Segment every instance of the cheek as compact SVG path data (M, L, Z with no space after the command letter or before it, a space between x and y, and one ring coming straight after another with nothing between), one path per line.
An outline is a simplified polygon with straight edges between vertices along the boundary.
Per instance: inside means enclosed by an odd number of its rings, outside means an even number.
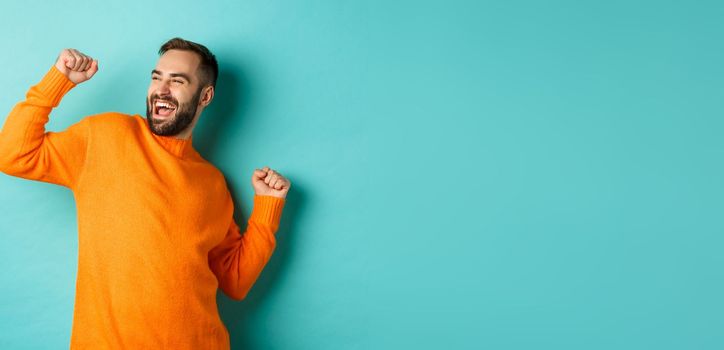
M191 99L191 95L186 92L188 91L173 91L171 92L173 96L179 104L187 104L189 103Z

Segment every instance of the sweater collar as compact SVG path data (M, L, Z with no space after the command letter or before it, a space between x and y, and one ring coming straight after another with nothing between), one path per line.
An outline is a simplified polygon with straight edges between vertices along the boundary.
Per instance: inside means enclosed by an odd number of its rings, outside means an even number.
M187 139L183 139L172 136L164 136L155 134L151 131L147 121L145 118L140 118L143 122L144 128L152 137L160 145L168 152L180 158L187 158L192 157L195 152L192 144L193 134Z
M170 153L180 158L185 158L191 155L193 151L192 142L192 136L187 139L181 139L174 136L162 136L151 132L151 133L160 145Z

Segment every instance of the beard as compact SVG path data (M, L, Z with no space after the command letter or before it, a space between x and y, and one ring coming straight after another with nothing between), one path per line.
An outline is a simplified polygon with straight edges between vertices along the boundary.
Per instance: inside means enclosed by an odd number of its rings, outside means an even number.
M154 134L162 136L173 136L178 134L185 130L190 125L193 120L198 108L198 103L200 99L200 94L202 89L198 89L189 102L181 104L179 104L177 100L171 96L163 98L163 100L171 101L177 107L172 118L160 121L154 119L153 114L155 100L162 99L159 95L152 95L150 99L147 98L146 102L147 108L146 112L147 122L150 129Z

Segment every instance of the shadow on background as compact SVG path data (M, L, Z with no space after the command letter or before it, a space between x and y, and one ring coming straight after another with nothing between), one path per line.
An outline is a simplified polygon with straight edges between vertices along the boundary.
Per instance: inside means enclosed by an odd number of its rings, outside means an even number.
M221 318L229 331L232 349L252 349L254 344L250 340L254 338L249 332L251 323L258 319L258 308L273 291L291 258L293 239L296 235L292 225L304 201L303 190L293 175L278 169L281 173L292 181L292 188L287 196L278 232L276 233L277 243L274 253L258 279L244 300L236 301L229 298L219 290L217 294L217 302ZM214 155L218 151L218 140L229 137L232 130L245 130L242 125L248 114L252 102L250 98L250 79L238 65L239 60L232 62L220 62L220 67L224 68L219 74L214 100L202 116L194 135L195 147L202 156L213 163ZM238 200L239 196L233 178L227 177L227 185L235 205L234 218L244 232L247 226L247 218L241 218L242 212L250 215L253 208L247 208ZM244 181L244 189L251 187ZM246 174L242 174L241 179L247 179ZM252 174L248 174L249 180Z
M244 120L249 109L248 101L248 77L244 75L242 70L235 70L230 64L219 62L220 67L230 66L224 70L220 70L216 85L214 98L212 102L202 114L193 135L194 148L205 158L213 163L214 155L218 149L217 144L222 137L227 137L230 130L243 130L241 124Z

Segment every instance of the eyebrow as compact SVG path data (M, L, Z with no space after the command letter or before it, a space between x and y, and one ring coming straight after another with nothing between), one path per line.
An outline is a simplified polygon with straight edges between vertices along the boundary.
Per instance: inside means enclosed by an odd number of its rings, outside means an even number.
M172 77L179 77L184 78L187 82L191 82L191 80L189 76L183 73L170 73L169 75ZM154 74L163 75L162 72L155 69L150 73Z

